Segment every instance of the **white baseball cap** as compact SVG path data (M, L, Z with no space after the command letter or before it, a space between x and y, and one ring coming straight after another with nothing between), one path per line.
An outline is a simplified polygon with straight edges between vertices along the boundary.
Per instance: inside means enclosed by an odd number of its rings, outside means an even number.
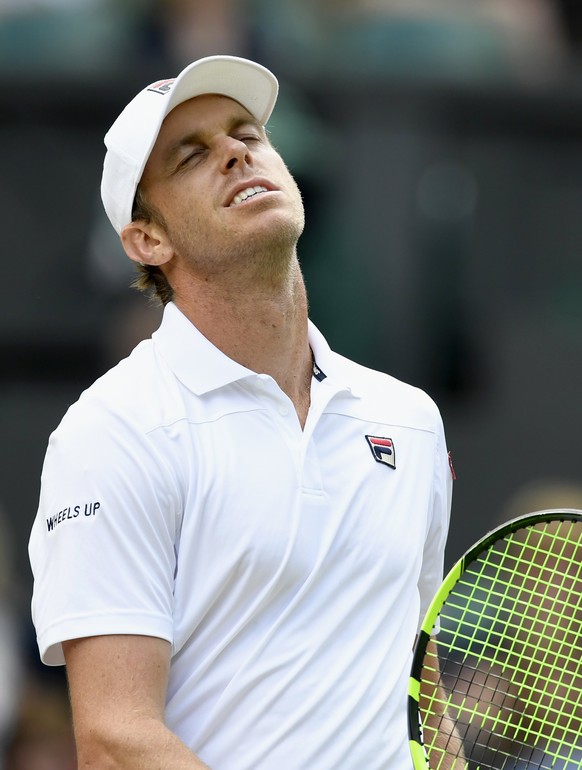
M173 108L185 101L204 94L218 94L234 99L245 107L262 126L266 124L273 110L278 94L278 81L270 71L258 63L234 56L220 55L200 59L187 66L176 78L155 82L138 93L120 114L105 136L106 152L103 169L101 193L105 210L113 226L118 233L130 222L136 190L164 119Z

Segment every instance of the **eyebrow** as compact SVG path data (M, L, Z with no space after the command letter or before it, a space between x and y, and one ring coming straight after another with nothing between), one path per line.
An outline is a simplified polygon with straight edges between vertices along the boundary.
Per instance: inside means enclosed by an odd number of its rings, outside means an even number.
M181 137L170 145L164 155L163 166L168 172L173 168L176 158L183 149L199 146L205 144L205 132L202 130L195 130ZM264 129L259 122L250 116L238 117L232 118L227 127L227 134L230 135L237 130L245 126L253 127L264 133Z

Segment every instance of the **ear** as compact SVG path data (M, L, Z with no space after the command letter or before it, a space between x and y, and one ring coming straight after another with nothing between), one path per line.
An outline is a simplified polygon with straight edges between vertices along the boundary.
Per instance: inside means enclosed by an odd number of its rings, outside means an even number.
M139 220L130 223L123 228L120 235L122 243L127 255L132 261L153 266L158 266L170 261L174 254L173 249L164 230L153 223Z

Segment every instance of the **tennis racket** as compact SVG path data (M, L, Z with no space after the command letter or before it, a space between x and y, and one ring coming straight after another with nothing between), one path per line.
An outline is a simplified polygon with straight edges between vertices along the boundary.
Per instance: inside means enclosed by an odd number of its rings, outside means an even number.
M580 770L582 763L582 510L547 510L519 517L490 532L467 552L449 572L427 612L415 649L409 687L409 732L414 770Z

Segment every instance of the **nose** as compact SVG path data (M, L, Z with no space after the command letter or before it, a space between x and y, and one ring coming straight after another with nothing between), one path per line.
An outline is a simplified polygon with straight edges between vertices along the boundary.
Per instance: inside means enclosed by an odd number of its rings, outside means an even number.
M222 172L227 173L237 166L252 165L252 155L247 145L241 140L231 137L226 137L222 149Z

